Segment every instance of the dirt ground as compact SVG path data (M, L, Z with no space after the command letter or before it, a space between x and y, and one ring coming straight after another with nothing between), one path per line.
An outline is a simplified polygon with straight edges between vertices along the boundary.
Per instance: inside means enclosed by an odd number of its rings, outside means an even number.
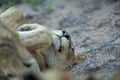
M85 74L84 73L88 71L100 74L102 74L102 80L111 80L113 75L115 72L115 71L119 70L120 66L120 1L114 2L110 2L107 0L47 0L43 3L47 4L51 4L52 10L49 14L45 14L42 10L40 5L35 6L28 4L24 4L16 5L17 8L21 9L24 13L26 17L25 23L29 23L33 22L38 23L44 25L50 29L60 29L65 30L71 35L73 43L74 43L76 50L75 49L76 54L82 54L86 55L86 60L79 64L74 66L71 72L77 76L81 76Z

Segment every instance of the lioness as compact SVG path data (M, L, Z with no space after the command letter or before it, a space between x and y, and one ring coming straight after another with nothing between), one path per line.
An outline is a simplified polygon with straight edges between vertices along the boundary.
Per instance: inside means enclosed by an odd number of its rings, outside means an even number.
M24 18L24 17L21 11L13 7L7 10L0 15L0 19L5 26L10 27L16 29L18 33L19 37L21 41L24 45L30 52L32 55L37 61L39 65L40 70L43 70L47 68L56 68L67 69L71 68L73 64L82 60L86 57L84 56L78 55L76 56L74 51L74 47L70 37L68 33L66 31L60 30L50 30L44 26L38 24L32 23L34 24L24 24L20 26L19 26L22 22ZM16 15L13 15L14 14Z
M22 19L22 17L20 20L14 16L14 18L10 18L12 14L13 17L13 13L10 15L7 12L12 11L19 13L19 10L14 9L16 8L12 8L6 12L5 14L6 15L0 15L0 19L2 22L3 23L0 22L0 52L0 76L4 76L8 78L10 80L41 80L38 75L41 74L40 69L41 71L48 68L66 69L70 69L76 61L78 62L84 59L86 57L84 56L78 55L76 56L74 51L74 47L70 37L68 33L66 31L62 30L52 30L52 31L45 27L41 25L37 24L24 24L20 26L19 25ZM13 30L10 28L13 28L17 30L17 33ZM29 51L29 52L24 48L26 47ZM18 14L21 15L18 17L22 16L22 14ZM2 25L2 23L4 24L5 26ZM30 78L32 75L32 79ZM4 21L8 20L7 21L7 22ZM39 63L39 67L38 65Z

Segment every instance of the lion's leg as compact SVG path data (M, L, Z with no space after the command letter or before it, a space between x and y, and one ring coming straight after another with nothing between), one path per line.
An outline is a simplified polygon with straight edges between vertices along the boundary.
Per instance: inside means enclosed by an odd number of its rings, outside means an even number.
M33 56L36 60L39 65L41 71L45 70L47 68L47 64L44 56L41 51L37 50L35 51L30 51Z
M27 48L27 49L31 51L31 50L35 50L48 47L52 42L52 36L51 31L47 29L47 28L41 25L35 23L33 24L24 24L17 29L18 31L19 36L22 42Z

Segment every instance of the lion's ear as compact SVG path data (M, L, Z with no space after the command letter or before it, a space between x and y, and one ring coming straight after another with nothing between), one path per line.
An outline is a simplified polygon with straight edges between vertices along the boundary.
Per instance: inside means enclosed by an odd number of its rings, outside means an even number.
M75 55L75 56L73 64L74 64L74 65L79 63L85 60L86 58L86 56L82 54L79 54Z

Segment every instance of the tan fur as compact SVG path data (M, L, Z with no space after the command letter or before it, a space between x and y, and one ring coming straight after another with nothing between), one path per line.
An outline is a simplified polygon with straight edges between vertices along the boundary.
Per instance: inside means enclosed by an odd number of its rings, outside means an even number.
M42 69L42 71L46 69L47 66L45 58L42 53L43 52L40 52L36 50L37 51L31 51L32 54L34 58L35 58L39 65L40 69L41 71Z
M12 27L16 29L23 21L24 20L24 16L22 12L19 10L13 7L10 8L6 10L6 11L1 14L0 15L0 19L2 23L3 24L8 27Z
M70 69L72 67L72 63L74 59L74 51L72 49L72 45L70 37L69 39L66 39L63 35L63 31L61 30L56 30L52 32L53 40L51 41L53 41L51 45L47 48L46 47L43 51L42 49L41 51L45 56L47 63L50 68L55 68L66 69ZM62 36L64 37L61 37Z
M41 80L75 80L73 78L75 77L71 76L73 75L68 72L63 70L53 69L51 70L46 70L41 76Z
M9 78L7 79L14 78L12 79L17 78L17 80L21 79L20 80L25 76L23 75L26 75L30 73L32 73L36 75L37 73L37 75L41 73L40 72L38 65L36 61L32 56L25 48L21 43L18 36L16 32L10 28L2 25L1 21L0 24L0 76L4 76ZM31 64L32 66L28 68L28 67L23 64Z
M45 27L41 25L35 23L33 24L24 24L21 26L17 28L19 36L24 45L31 51L32 50L36 50L36 49L48 47L52 42L52 35L50 31ZM24 31L21 31L22 30Z
M79 54L75 55L75 56L73 64L77 64L85 60L86 58L86 56L82 54Z

